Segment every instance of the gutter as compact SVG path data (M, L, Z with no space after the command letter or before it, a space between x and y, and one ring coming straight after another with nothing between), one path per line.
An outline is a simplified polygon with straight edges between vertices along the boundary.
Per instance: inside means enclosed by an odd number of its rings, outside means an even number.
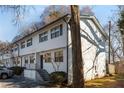
M81 18L79 19L88 19L93 21L93 22L98 28L100 32L106 41L108 38L108 37L104 31L104 30L99 21L95 16L88 16L84 15L79 17Z
M67 27L66 28L67 40L66 44L66 48L67 52L66 50L67 58L67 84L68 82L68 72L69 74L68 67L69 65L68 60L69 56L68 58L68 29L69 31L68 23L70 19L68 19L68 21L64 18L63 20L66 24Z
M47 24L43 26L42 26L33 32L29 34L26 35L18 40L17 40L11 43L14 44L20 41L29 36L30 36L35 33L49 26L54 23L55 23L60 20L64 18L70 14L67 14L63 16Z
M16 44L18 49L17 48L18 53L17 60L18 61L19 61L20 53L19 44L18 43L14 43ZM22 61L21 64L22 66ZM17 62L17 63L18 63L18 62Z

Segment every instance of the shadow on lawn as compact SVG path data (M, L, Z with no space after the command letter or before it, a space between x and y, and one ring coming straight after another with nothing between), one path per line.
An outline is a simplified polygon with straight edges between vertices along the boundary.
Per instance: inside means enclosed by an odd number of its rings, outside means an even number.
M123 88L124 86L124 75L116 75L118 74L111 76L102 78L89 81L88 80L85 84L87 89L88 88Z

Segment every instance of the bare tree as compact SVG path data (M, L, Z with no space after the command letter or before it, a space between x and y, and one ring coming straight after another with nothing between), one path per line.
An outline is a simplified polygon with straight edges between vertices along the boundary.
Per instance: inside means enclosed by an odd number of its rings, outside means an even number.
M2 13L7 12L11 12L13 16L12 21L13 24L17 26L20 26L21 23L27 13L29 13L30 8L31 9L35 9L34 8L33 6L28 6L28 7L24 5L2 5L1 4L0 9Z
M47 7L46 7L41 15L41 19L43 23L43 24L47 24L50 23L50 22L55 20L64 15L68 13L70 13L70 7L63 5L51 5Z
M120 59L123 54L122 50L123 48L123 46L120 31L119 33L118 28L116 24L118 24L114 21L112 21L111 30L110 37L111 35L110 42L110 46L111 50L110 48L111 60L112 64L113 63L120 60ZM105 31L108 36L109 36L108 33L109 32L108 29L109 29L107 24L104 28ZM109 47L108 44L108 42L106 42L106 46ZM107 54L108 52L108 47L106 50Z
M80 10L80 15L94 15L94 12L93 12L91 7L89 6L85 6L81 8L83 9Z
M112 10L113 14L110 18L109 16L109 20L111 20L111 30L110 37L111 35L110 42L110 49L111 47L110 51L111 57L111 62L114 62L112 63L119 61L120 61L120 59L123 55L123 40L121 32L118 25L118 20L120 16L120 10L121 12L124 8L123 6L116 6L118 7L116 10ZM107 36L109 36L109 26L107 23L104 27L105 33L106 31ZM109 47L108 44L108 42L106 42L106 46ZM108 48L106 48L106 51L108 55Z

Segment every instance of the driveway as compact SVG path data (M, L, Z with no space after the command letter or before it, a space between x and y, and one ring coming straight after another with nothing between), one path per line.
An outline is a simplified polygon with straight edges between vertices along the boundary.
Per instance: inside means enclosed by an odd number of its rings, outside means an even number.
M27 79L23 77L17 76L12 76L14 77L4 80L0 79L0 88L45 88L45 86L42 81L42 84L41 82L37 82L32 80Z

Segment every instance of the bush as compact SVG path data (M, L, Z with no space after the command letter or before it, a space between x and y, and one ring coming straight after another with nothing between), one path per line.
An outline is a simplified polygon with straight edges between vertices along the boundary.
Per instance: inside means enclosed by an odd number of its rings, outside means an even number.
M12 72L16 75L21 75L23 73L24 69L24 67L14 66L16 67L11 67L10 69L14 71Z
M54 72L50 74L51 79L55 82L58 83L62 83L67 82L67 73L60 71L56 71L58 72Z

